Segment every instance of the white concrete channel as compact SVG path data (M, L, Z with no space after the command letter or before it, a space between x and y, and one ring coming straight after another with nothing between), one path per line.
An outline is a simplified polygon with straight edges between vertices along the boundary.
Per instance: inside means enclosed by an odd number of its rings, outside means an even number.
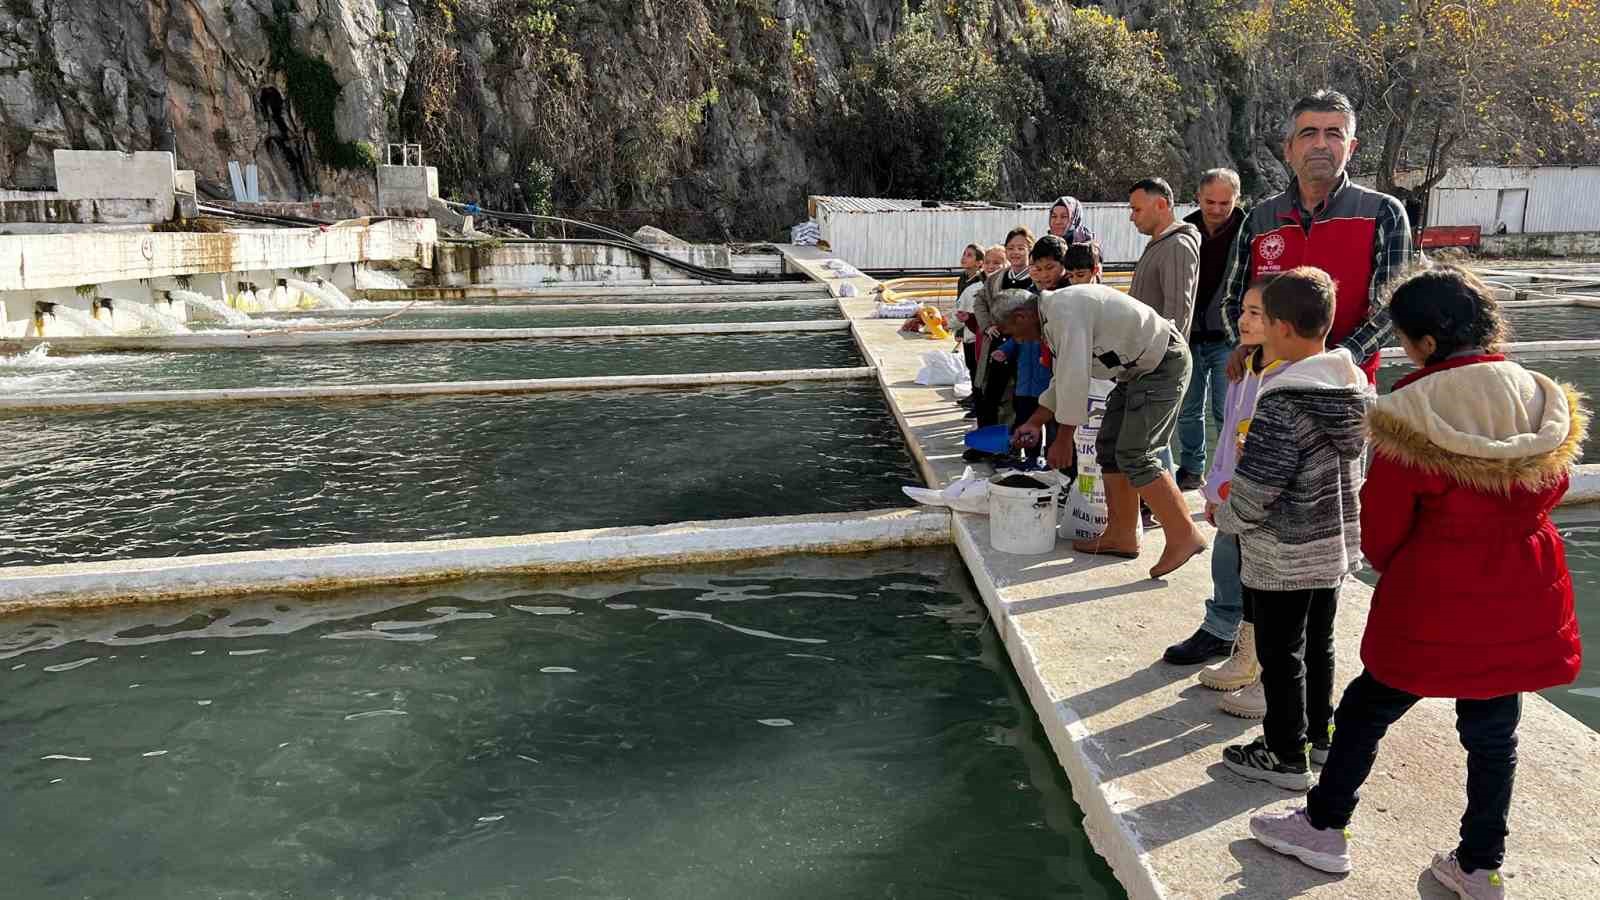
M589 303L558 303L450 304L437 301L419 301L412 307L386 300L384 306L369 305L346 308L320 308L250 313L255 319L345 318L403 313L402 317L412 315L500 315L510 313L534 314L552 312L680 312L718 310L786 309L836 307L833 298L819 297L812 299L757 301L731 301L636 303L593 302Z
M700 336L769 333L811 333L848 331L849 323L843 320L814 320L806 321L751 322L593 327L491 329L426 329L298 332L273 330L269 331L212 332L177 335L128 335L73 337L17 338L0 340L0 350L25 351L44 343L59 353L87 353L116 351L175 352L199 350L223 350L439 342L487 342L550 339L568 340L663 336Z
M362 586L434 582L484 575L611 572L621 569L674 566L795 554L856 553L888 548L948 544L950 537L949 516L941 511L896 509L865 512L676 523L662 526L606 528L566 532L419 542L358 544L0 569L0 615L44 608L85 607L250 594L336 590Z

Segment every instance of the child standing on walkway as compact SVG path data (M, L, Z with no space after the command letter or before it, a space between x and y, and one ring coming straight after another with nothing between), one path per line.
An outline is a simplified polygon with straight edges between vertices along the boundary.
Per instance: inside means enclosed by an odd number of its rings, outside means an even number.
M981 289L984 278L982 267L984 252L980 246L974 243L966 246L962 252L961 261L962 274L957 278L956 287L957 300L954 312L958 325L954 333L962 347L964 360L970 377L976 377L977 326L973 312L976 292ZM970 394L958 405L971 406L974 402Z
M1186 644L1232 642L1232 652L1225 661L1200 671L1199 680L1206 687L1226 692L1219 705L1227 713L1257 720L1265 715L1266 707L1255 646L1254 616L1243 600L1238 536L1219 532L1214 543L1212 561L1213 593L1206 603L1205 619L1194 637L1167 650L1165 659L1176 664L1192 664L1205 658ZM1207 519L1215 525L1215 511L1231 493L1231 480L1249 430L1259 391L1285 368L1282 359L1266 359L1262 344L1264 336L1263 282L1251 286L1245 294L1238 329L1240 343L1258 350L1245 358L1245 373L1240 381L1229 384L1224 404L1225 420L1203 489Z
M1346 349L1323 350L1334 312L1336 287L1327 272L1302 266L1277 276L1263 289L1263 354L1287 364L1274 380L1260 389L1250 428L1225 499L1213 514L1220 532L1237 535L1240 544L1242 596L1252 610L1266 706L1262 738L1224 749L1224 764L1235 773L1294 791L1311 787L1307 735L1317 738L1316 750L1325 749L1331 716L1334 667L1333 624L1340 585L1360 563L1358 500L1365 443L1363 419L1371 388Z
M1350 871L1346 831L1386 730L1423 697L1455 697L1459 738L1467 752L1466 808L1456 851L1436 855L1428 871L1460 898L1502 898L1501 874L1514 776L1522 693L1570 683L1581 669L1581 645L1563 542L1549 515L1567 489L1569 468L1580 458L1588 417L1573 389L1494 353L1503 333L1497 305L1483 283L1466 270L1442 266L1405 278L1394 291L1389 310L1406 355L1420 368L1375 403L1368 420L1376 453L1362 495L1362 550L1380 574L1360 652L1365 670L1344 692L1325 769L1304 810L1254 816L1250 831L1263 844L1327 872Z

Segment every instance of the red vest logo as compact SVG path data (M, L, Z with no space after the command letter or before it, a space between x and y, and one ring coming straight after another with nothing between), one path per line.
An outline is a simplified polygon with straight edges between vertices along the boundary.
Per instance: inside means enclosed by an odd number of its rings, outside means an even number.
M1263 260L1269 263L1276 262L1283 254L1285 250L1285 240L1281 234L1272 233L1262 237L1258 250Z

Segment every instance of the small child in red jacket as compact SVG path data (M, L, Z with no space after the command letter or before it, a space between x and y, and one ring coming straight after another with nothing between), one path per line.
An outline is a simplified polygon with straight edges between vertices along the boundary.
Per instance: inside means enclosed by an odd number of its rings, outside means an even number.
M1389 309L1406 354L1420 368L1377 401L1367 418L1375 454L1361 497L1362 551L1380 575L1362 643L1363 672L1348 686L1339 705L1328 760L1305 809L1253 817L1250 831L1262 844L1324 871L1347 872L1351 868L1345 832L1386 730L1423 697L1455 698L1460 739L1467 751L1467 803L1457 850L1435 856L1429 871L1461 898L1503 898L1501 874L1514 776L1521 694L1572 682L1581 668L1581 644L1562 539L1548 516L1567 489L1569 469L1580 457L1588 417L1573 389L1494 353L1504 334L1499 311L1488 289L1467 270L1444 266L1413 274L1395 288Z

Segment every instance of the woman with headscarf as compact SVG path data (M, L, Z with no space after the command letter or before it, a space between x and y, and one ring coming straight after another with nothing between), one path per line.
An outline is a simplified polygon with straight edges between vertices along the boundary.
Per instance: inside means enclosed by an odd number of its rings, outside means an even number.
M1092 243L1096 240L1094 233L1086 224L1081 202L1072 196L1062 196L1057 198L1050 211L1049 224L1049 233L1061 238L1068 246L1080 243Z

